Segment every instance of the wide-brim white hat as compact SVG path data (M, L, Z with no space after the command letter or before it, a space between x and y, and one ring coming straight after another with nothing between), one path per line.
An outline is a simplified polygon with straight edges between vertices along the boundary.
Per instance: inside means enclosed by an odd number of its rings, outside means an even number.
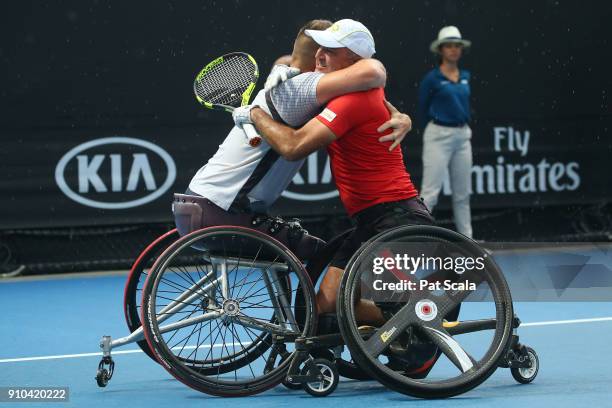
M430 50L434 53L439 53L439 49L440 45L447 43L458 43L463 45L463 47L467 48L471 46L471 41L462 38L461 34L458 28L454 26L446 26L441 29L436 40L432 42L430 46Z

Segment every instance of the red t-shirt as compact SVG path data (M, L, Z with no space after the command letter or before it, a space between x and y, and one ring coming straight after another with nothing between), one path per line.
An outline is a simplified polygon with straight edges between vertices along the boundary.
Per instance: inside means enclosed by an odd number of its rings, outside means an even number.
M338 138L327 147L331 163L331 167L342 202L350 216L362 210L377 204L412 198L418 194L405 167L401 149L397 148L391 152L387 151L391 143L382 143L377 140L384 134L377 133L377 128L391 117L384 103L384 92L381 87L367 91L348 94L333 99L317 117L319 121L329 128Z

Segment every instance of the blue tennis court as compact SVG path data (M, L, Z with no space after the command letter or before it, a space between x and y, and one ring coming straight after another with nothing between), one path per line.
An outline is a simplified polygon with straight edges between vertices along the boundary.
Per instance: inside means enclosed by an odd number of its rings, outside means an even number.
M322 399L315 399L302 391L292 391L280 386L257 396L227 399L202 394L183 385L145 355L133 344L112 351L117 370L107 388L98 388L94 379L100 356L97 345L102 334L109 334L116 338L129 334L123 317L122 302L125 274L64 275L0 282L0 307L3 311L0 324L3 335L0 344L0 386L66 386L70 388L70 399L66 406L166 406L177 404L186 407L212 403L216 406L299 406L349 404L393 406L409 403L419 406L518 406L572 406L584 403L599 407L610 406L609 385L612 381L612 358L607 351L612 333L612 302L517 302L514 307L524 324L519 330L522 341L536 349L540 356L541 368L538 378L530 385L520 385L515 382L507 369L500 369L480 387L451 400L427 401L415 399L390 391L375 381L362 382L342 379L339 387L332 395Z

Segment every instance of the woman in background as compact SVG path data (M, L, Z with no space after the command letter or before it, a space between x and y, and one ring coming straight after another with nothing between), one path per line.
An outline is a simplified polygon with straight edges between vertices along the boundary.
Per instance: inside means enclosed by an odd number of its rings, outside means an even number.
M454 26L448 26L441 29L436 40L431 43L430 50L439 57L439 66L430 71L421 82L419 90L419 122L421 127L425 127L423 138L423 177L421 189L421 195L431 212L437 203L439 194L447 173L452 191L452 204L454 219L457 231L472 238L470 203L472 157L470 119L470 73L458 67L463 49L471 45L470 41L462 39L460 31Z

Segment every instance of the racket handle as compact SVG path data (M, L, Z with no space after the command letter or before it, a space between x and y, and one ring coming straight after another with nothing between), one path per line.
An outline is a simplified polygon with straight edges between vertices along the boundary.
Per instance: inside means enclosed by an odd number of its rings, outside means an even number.
M244 130L247 137L248 142L250 146L255 147L259 146L261 144L262 140L261 136L258 134L255 128L252 124L248 123L244 123L246 124L243 124L243 130Z

